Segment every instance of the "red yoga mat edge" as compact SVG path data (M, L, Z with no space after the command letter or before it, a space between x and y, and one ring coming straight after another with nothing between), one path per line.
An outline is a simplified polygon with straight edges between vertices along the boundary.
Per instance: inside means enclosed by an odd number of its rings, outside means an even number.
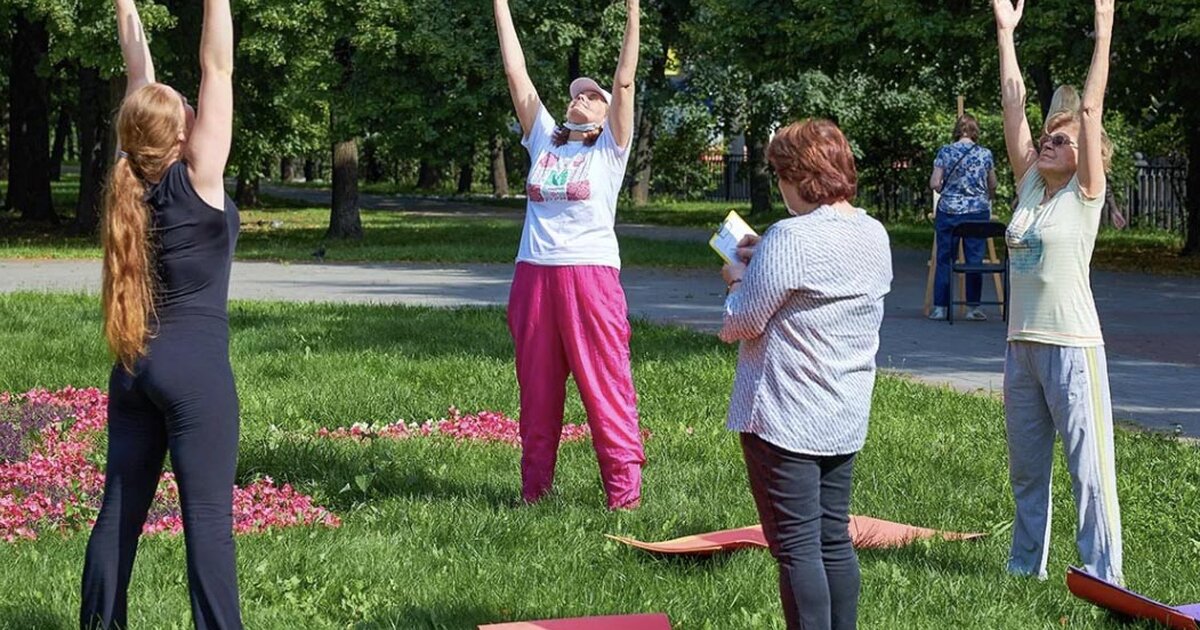
M1179 609L1166 605L1134 592L1108 582L1075 567L1069 567L1066 578L1068 589L1073 595L1102 608L1132 617L1152 620L1176 630L1200 630L1200 621Z
M613 628L624 630L672 630L668 615L661 613L643 613L645 614L616 615L533 621L511 622L482 625L478 625L478 630L609 630Z

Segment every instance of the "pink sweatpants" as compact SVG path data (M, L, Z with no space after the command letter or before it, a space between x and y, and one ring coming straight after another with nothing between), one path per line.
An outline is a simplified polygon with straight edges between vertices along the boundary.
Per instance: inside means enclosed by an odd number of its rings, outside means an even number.
M641 467L645 460L638 424L637 399L632 379L629 346L630 333L625 296L619 280L619 270L603 266L542 266L522 262L517 264L508 305L508 324L514 341L518 382L520 387L520 418L522 491L525 501L535 501L551 490L563 421L567 377L573 375L585 407L609 508L633 507L640 499Z

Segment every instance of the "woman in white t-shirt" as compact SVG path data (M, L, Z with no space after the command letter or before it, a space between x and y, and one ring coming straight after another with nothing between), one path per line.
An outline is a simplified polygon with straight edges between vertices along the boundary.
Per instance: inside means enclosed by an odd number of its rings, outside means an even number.
M571 101L561 124L546 110L527 72L507 0L494 0L494 9L506 77L531 163L527 184L527 209L508 306L509 327L514 341L520 397L522 498L534 503L551 490L562 425L567 377L573 376L586 409L609 509L635 508L640 501L641 467L645 459L638 425L637 400L631 374L627 306L619 278L620 258L614 229L616 205L630 151L633 126L634 87L639 41L639 0L627 0L627 24L611 94L588 77L576 78L570 85Z
M1010 254L1011 296L1004 387L1010 478L1017 508L1008 571L1020 575L1047 576L1052 455L1056 432L1062 436L1078 511L1077 544L1085 570L1112 583L1123 584L1121 521L1116 489L1112 415L1103 339L1090 285L1089 268L1104 202L1110 147L1101 125L1112 33L1114 0L1095 0L1095 47L1081 102L1049 113L1042 135L1035 145L1025 113L1025 90L1015 53L1014 32L1024 9L1024 0L993 0L999 43L1004 127L1008 154L1018 185L1018 201L1006 238Z

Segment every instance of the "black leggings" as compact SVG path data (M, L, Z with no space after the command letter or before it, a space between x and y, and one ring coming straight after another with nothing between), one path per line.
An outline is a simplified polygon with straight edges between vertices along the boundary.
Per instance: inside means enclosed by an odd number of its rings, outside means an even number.
M232 523L232 491L236 472L238 439L238 401L228 357L228 334L226 330L163 330L151 343L148 356L136 366L136 377L117 365L110 376L108 414L108 453L103 503L88 543L82 583L81 628L124 628L127 624L127 592L139 537L160 478L165 454L169 451L180 495L192 613L196 629L241 629Z
M849 630L855 628L860 584L859 564L849 535L849 506L854 454L833 456L809 456L785 450L749 433L741 433L741 441L751 487L766 539L779 567L779 587L788 630Z

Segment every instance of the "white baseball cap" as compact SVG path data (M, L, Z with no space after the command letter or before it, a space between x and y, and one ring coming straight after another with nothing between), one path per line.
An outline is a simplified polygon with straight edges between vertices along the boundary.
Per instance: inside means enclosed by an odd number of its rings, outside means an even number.
M570 97L574 99L581 93L587 91L594 91L600 93L607 104L611 104L611 94L605 90L594 80L588 77L579 77L572 81L569 88Z

